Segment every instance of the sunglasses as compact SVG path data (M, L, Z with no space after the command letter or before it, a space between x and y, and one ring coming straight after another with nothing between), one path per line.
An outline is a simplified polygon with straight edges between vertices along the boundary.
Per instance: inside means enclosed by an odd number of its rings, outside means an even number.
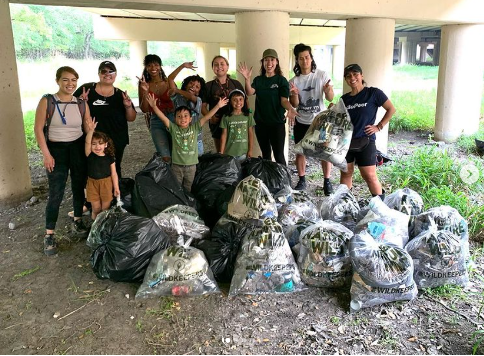
M107 74L115 74L116 72L117 71L113 70L104 69L99 72L104 75Z

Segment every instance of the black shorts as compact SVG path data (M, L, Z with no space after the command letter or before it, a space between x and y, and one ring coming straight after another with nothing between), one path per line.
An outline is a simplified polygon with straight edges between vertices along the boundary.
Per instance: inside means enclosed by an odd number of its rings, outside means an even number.
M296 120L293 128L294 138L294 143L296 144L301 141L304 137L306 133L310 126L311 125L308 125L300 123Z
M370 140L367 146L363 151L359 152L354 152L348 151L346 158L347 163L351 163L355 162L359 166L371 166L376 164L376 148L375 141Z

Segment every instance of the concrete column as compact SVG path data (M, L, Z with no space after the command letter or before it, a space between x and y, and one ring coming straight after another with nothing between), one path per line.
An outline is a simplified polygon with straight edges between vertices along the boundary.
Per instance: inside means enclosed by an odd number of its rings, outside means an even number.
M14 44L11 22L9 4L8 0L0 0L0 74L0 108L0 125L1 129L0 136L0 209L12 207L32 196L32 192L30 175L22 113Z
M415 41L408 41L409 43L408 48L407 46L408 51L408 55L407 56L409 65L410 64L414 64L416 63L417 47L417 42Z
M130 61L133 68L142 68L143 66L143 61L145 57L148 53L147 48L147 41L140 41L136 40L138 41L129 41L130 57Z
M439 65L440 49L440 40L439 38L435 44L434 43L433 57L432 61L434 66L438 66Z
M346 22L345 58L344 62L345 66L353 63L357 63L362 67L364 79L370 86L377 87L385 92L388 97L391 97L392 68L394 40L394 35L395 21L392 19L379 19L369 18L367 19L351 19ZM382 132L377 133L376 147L383 153L387 153L388 133L388 125L386 125ZM380 108L377 114L376 124L380 121L384 114L384 110ZM343 93L347 92L351 90L344 82Z
M211 80L214 76L211 63L213 59L216 55L220 55L220 43L196 43L197 54L197 58L196 63L198 68L197 73L201 76L207 81Z
M420 43L419 45L420 49L420 53L419 60L421 63L425 63L427 59L427 53L428 43Z
M441 37L440 60L437 95L436 117L434 133L437 140L442 140L446 142L453 142L462 134L472 134L478 130L479 122L481 101L483 92L484 58L484 25L442 25Z
M398 42L398 63L401 63L402 59L402 46L403 48L402 42Z
M405 65L403 64L408 64L409 59L408 57L409 51L408 49L409 43L406 38L400 38L401 44L400 63L400 64Z
M338 45L334 45L333 48L332 69L332 76L333 80L342 80L343 78L344 66L344 46Z
M242 12L235 15L237 62L246 62L249 67L253 66L252 78L258 75L260 70L262 54L265 49L272 48L278 52L280 66L285 77L288 79L289 67L289 14L285 12L271 11L263 11L261 12ZM288 159L288 135L286 135L285 154L287 162ZM254 155L260 155L260 147L254 147ZM253 95L250 99L250 106L254 108L255 99ZM238 73L238 80L244 83L243 77Z

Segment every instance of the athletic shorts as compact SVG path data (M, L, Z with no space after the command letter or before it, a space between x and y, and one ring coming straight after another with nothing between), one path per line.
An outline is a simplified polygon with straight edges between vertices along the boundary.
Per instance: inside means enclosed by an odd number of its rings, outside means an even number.
M296 120L295 124L293 128L294 138L294 143L296 144L301 141L304 137L306 133L310 126L311 125L308 125L300 123Z
M354 152L348 151L346 158L347 163L356 162L356 165L361 166L371 166L376 164L376 148L375 141L370 140L367 146L363 151L359 152Z

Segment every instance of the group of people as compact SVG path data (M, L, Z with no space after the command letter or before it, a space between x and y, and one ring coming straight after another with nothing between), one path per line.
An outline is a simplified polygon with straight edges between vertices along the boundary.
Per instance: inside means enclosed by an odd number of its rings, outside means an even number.
M325 101L332 102L334 95L329 74L317 68L310 46L299 44L294 48L295 64L294 69L295 77L288 81L282 73L277 52L273 49L266 49L261 56L259 75L252 80L252 68L241 62L236 70L244 77L244 85L228 75L229 61L222 56L216 56L211 63L215 78L207 82L197 74L184 79L179 90L174 80L183 68L196 69L193 62L185 62L166 77L159 55L150 54L145 57L143 74L138 79L139 108L149 116L148 123L156 151L170 164L177 179L187 191L191 190L199 155L204 152L201 131L204 124L208 122L217 153L230 155L241 161L252 156L254 131L264 158L285 165L284 147L286 139L286 119L294 128L294 142L299 142L303 138L315 116L326 109ZM73 200L73 232L79 235L87 234L87 229L82 220L85 200L91 204L93 220L101 210L108 209L114 196L119 196L119 183L123 153L129 141L128 122L136 120L136 111L128 93L115 87L117 68L111 61L103 61L98 68L99 82L84 84L77 89L78 73L68 66L57 69L56 80L59 88L56 94L43 96L37 107L35 125L35 135L43 156L49 184L49 196L46 208L46 234L44 240L44 253L50 256L58 252L54 232L68 176L70 171ZM387 124L395 111L391 102L380 89L365 86L362 68L355 63L344 68L344 79L352 90L342 96L354 126L353 140L367 139L357 151L349 151L347 156L348 170L341 173L340 182L351 188L355 161L373 196L384 194L376 173L375 134ZM307 161L303 155L296 155L296 163L299 179L295 189L306 190L305 170ZM329 195L333 192L330 180L331 164L323 161L325 195ZM249 110L247 96L256 96L254 114ZM376 112L381 105L386 112L382 120L376 124Z

